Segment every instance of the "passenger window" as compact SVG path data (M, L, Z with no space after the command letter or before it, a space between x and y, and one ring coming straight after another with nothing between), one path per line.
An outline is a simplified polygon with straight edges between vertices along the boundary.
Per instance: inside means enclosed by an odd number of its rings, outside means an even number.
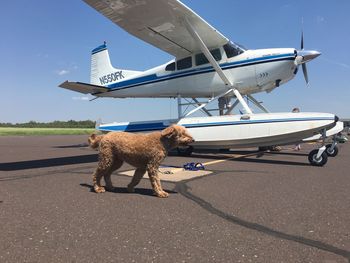
M186 57L186 58L178 60L177 63L177 70L180 70L190 68L192 67L192 57Z
M167 71L174 71L175 69L175 62L171 62L173 63L168 64L165 69Z
M208 63L209 63L209 62L203 53L201 53L196 55L195 56L195 61L197 66L202 65Z
M221 53L219 48L217 49L215 49L210 51L212 55L216 61L220 61L222 57Z
M196 65L198 66L201 65L208 63L210 63L209 62L203 53L200 53L195 56ZM221 49L213 49L215 50L211 50L210 52L216 61L220 61L222 57L220 50Z

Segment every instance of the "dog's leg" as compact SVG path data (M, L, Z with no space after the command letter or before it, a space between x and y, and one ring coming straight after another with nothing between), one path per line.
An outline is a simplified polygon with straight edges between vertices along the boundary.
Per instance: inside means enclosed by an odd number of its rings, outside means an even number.
M100 169L98 166L95 171L93 175L93 183L94 191L97 193L101 193L105 192L105 188L101 186L100 182L103 175L103 169Z
M156 168L152 167L147 169L150 181L153 189L155 193L158 197L165 198L169 196L169 194L163 190L161 186L160 181L158 174L158 170Z
M100 182L103 175L104 177L109 173L111 173L112 163L113 165L112 153L111 149L108 147L104 147L100 144L100 150L98 166L95 171L93 175L93 186L96 193L101 193L105 192L105 188L101 186Z
M160 163L158 164L157 164L155 169L156 171L156 182L159 190L162 192L166 193L162 188L159 176L158 174L159 170Z
M106 184L105 189L109 191L113 191L114 189L111 179L111 175L113 172L121 167L123 163L123 161L118 159L115 159L109 171L104 174L104 179Z
M134 187L139 184L139 183L146 171L146 169L144 168L137 168L133 176L132 180L127 187L128 192L132 193L133 191L134 193Z

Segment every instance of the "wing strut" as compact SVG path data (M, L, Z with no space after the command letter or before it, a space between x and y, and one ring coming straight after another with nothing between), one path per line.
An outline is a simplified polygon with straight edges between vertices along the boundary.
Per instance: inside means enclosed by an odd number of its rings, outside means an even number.
M250 101L252 102L260 109L264 112L267 113L271 112L265 107L251 95L249 93L247 96Z
M218 96L210 98L207 102L203 103L200 103L200 105L191 111L184 115L186 116L183 117L186 117L190 115L199 110L204 109L204 107L205 107L210 103L215 100L223 96L225 96L233 91L233 89L229 89L229 90L223 93L218 95Z
M247 114L252 114L251 110L239 92L233 85L227 77L217 62L214 58L205 44L197 32L193 27L190 22L186 19L183 21L185 21L186 27L191 36L192 36L199 46L201 50L210 63L218 74L225 84L225 85L230 87L229 92L228 92L222 95L227 95L231 90L242 105Z

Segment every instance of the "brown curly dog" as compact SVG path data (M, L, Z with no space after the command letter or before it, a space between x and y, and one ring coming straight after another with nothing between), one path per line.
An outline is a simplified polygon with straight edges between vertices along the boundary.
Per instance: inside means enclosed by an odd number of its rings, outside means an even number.
M111 173L121 167L124 161L135 167L136 170L130 183L127 188L129 192L134 192L134 187L138 184L147 170L153 190L158 197L168 197L168 193L162 189L158 174L158 170L161 163L167 155L168 151L179 146L185 146L195 141L183 126L173 125L160 132L156 132L145 134L137 134L125 132L111 132L105 135L98 135L92 134L88 140L91 147L95 149L99 147L99 159L98 166L93 175L94 192L100 193L105 192L105 188L108 190L113 190L111 178ZM102 187L100 182L103 175L107 187Z

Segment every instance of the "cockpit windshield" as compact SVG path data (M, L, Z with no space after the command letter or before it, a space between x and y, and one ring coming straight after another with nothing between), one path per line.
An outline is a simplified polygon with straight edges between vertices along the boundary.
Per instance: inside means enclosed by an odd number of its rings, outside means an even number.
M229 42L223 46L224 49L226 53L228 59L229 58L230 58L238 55L243 53L246 49L242 46L238 44L231 41Z

